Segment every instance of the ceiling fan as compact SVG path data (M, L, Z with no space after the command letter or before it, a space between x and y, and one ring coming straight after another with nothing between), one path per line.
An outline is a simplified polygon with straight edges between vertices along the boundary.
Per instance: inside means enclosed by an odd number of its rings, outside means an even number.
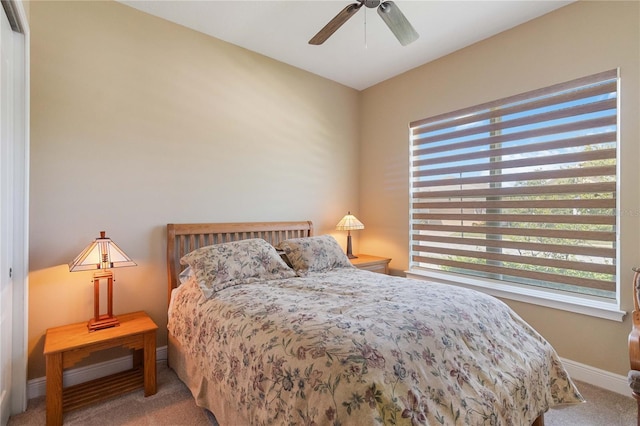
M402 45L405 46L413 42L418 39L419 35L405 17L396 4L392 1L370 0L357 0L357 3L350 4L341 11L314 36L308 43L316 46L322 44L364 5L368 8L377 8L377 12Z

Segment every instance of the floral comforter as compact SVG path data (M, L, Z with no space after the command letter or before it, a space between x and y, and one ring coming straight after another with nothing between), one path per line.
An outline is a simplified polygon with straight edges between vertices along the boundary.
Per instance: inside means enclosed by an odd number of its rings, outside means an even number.
M552 405L581 402L582 398L567 374L553 348L534 330L500 300L471 290L345 268L298 277L239 285L227 288L206 300L195 282L183 284L172 301L168 329L195 362L211 386L227 397L226 403L254 425L367 425L384 424L407 425L529 425Z

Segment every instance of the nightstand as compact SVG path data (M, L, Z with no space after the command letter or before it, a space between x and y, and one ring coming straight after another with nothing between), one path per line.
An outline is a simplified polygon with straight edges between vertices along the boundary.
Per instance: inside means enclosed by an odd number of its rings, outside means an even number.
M365 254L358 254L356 259L350 259L351 262L356 268L384 274L389 274L389 263L391 258L378 257Z
M157 389L156 372L156 332L158 327L144 311L118 315L120 326L90 332L85 322L47 329L44 350L46 361L46 425L62 425L64 412L79 408L89 404L107 399L120 394L143 388L146 397L155 394ZM125 347L133 350L133 369L69 387L63 389L63 370L71 367L94 352L115 347Z

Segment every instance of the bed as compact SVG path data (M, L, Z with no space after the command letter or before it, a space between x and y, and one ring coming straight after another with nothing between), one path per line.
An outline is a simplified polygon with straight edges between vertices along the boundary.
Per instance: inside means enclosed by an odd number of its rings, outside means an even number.
M544 414L551 406L584 402L551 345L503 303L488 295L466 289L359 270L353 267L331 235L314 236L312 222L282 222L167 225L167 262L169 287L168 364L190 389L198 405L211 411L220 425L459 425L544 425Z

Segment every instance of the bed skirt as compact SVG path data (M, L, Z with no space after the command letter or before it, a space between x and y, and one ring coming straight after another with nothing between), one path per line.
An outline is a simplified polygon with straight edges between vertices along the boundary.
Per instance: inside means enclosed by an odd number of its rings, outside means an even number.
M207 409L214 415L217 421L220 426L231 425L245 425L250 423L235 411L227 404L225 404L226 399L224 395L218 395L214 386L210 386L207 378L202 375L199 369L191 359L185 357L180 343L169 333L168 340L168 365L176 373L179 378L190 390L195 400L197 406Z

